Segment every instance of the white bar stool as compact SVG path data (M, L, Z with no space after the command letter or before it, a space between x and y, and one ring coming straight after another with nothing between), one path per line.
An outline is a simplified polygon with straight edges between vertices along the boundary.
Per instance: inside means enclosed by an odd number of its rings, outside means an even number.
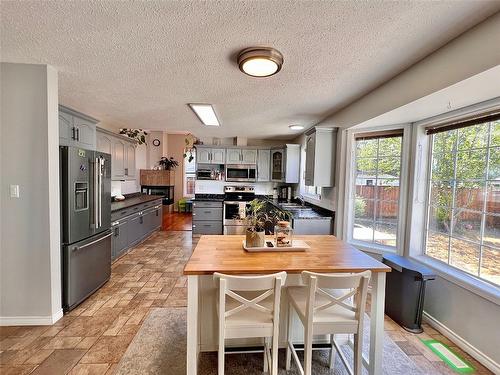
M219 296L217 305L219 322L218 375L224 375L225 339L263 337L264 341L264 372L268 371L269 364L271 364L271 375L277 375L278 367L279 314L281 291L286 279L286 272L259 276L233 276L215 273L214 278L219 283ZM272 338L272 359L268 342L268 338ZM227 295L231 299L226 299Z
M353 373L344 355L334 339L334 334L354 334L354 374L359 375L362 371L362 356L363 322L369 280L371 275L370 271L354 274L322 274L305 271L301 274L304 287L288 287L287 291L289 300L288 339L286 362L286 370L290 371L291 357L292 353L301 374L311 375L312 361L312 340L314 335L330 335L331 352L328 366L333 369L336 348L349 373ZM290 338L290 332L292 320L292 308L295 310L304 327L304 369L302 367ZM338 296L339 292L344 292L348 289L348 293Z

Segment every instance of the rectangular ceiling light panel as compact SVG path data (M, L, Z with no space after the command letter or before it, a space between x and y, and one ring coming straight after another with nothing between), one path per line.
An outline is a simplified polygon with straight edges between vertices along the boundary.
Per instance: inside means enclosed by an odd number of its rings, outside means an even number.
M190 103L189 106L197 116L204 125L211 126L220 126L220 124L216 114L212 105L210 104L196 104Z

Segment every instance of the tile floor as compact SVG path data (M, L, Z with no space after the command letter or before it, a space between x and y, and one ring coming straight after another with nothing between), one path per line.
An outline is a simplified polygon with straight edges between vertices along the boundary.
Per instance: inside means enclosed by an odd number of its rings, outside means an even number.
M187 231L170 232L160 231L119 259L113 264L111 280L89 299L52 326L20 327L0 327L0 371L1 375L26 374L56 374L85 375L112 374L117 365L150 309L157 307L172 306L186 306L186 278L182 276L183 267L191 253L196 241L191 238L191 232ZM445 364L419 341L420 338L436 338L451 346L475 366L479 374L491 373L428 325L424 326L425 332L419 335L413 335L403 330L386 316L386 331L401 349L427 374L454 374Z

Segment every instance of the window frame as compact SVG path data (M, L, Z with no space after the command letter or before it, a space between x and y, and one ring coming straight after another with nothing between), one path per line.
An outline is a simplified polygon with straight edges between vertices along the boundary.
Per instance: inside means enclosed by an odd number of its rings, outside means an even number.
M355 247L361 250L377 254L382 254L386 252L399 254L402 255L405 247L406 225L406 211L408 205L407 198L408 194L409 168L409 161L411 134L411 124L398 124L364 128L352 128L347 131L346 154L346 165L348 169L345 180L345 197L346 197L344 209L345 217L343 228L343 233L346 241ZM398 222L396 246L387 246L353 239L354 210L354 186L356 171L355 163L356 157L355 139L357 134L378 133L381 131L390 131L392 130L402 130L403 134L402 138L401 159L400 182L400 193L398 205Z
M479 278L446 263L425 254L427 236L428 202L430 191L430 181L432 144L429 137L426 133L426 128L450 121L458 121L463 118L489 111L496 108L500 109L500 97L419 121L412 124L412 138L410 156L410 172L408 202L412 202L408 206L406 233L407 246L404 254L435 271L438 276L500 306L500 287L496 286L490 282Z
M428 173L426 180L427 190L425 207L426 205L426 213L423 244L422 255L435 261L452 268L453 270L457 270L466 275L483 283L492 285L492 286L500 288L500 286L478 275L477 276L465 271L463 271L458 267L450 264L451 252L450 243L448 246L448 262L445 262L438 259L427 254L427 247L429 227L430 215L431 183L432 184L431 174L432 170L433 154L434 138L436 134L429 134L429 148L427 154ZM480 248L478 268L481 267L482 258L483 236L484 228L483 217L485 214L481 209L481 238L479 243L477 244ZM453 239L462 240L463 238L453 236L453 228L451 228L452 232L447 236L450 242ZM457 162L457 158L455 155L454 160L454 172L456 175ZM491 146L488 142L486 147L478 149L476 150L482 150L480 149L488 150L486 156ZM456 196L456 178L453 189L453 196ZM482 178L480 183L484 182L486 184L488 180L488 176L485 175L484 180ZM450 210L452 211L457 208L452 204ZM455 225L451 221L450 226ZM486 197L484 197L485 201L484 204L486 204ZM480 275L480 268L478 272ZM470 242L472 241L464 240Z

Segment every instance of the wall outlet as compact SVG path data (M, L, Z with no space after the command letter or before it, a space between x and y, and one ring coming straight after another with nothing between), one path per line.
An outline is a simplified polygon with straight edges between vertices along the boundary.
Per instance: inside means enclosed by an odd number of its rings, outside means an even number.
M13 198L19 198L20 196L19 185L10 185L10 196Z

